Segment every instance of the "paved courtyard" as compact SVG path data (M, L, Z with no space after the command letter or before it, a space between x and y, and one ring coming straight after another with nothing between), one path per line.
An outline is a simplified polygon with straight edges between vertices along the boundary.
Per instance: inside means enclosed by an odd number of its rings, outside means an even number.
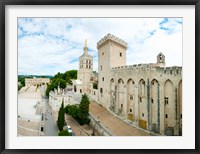
M91 102L89 107L90 114L92 114L95 118L99 119L101 124L102 124L109 130L111 131L114 136L148 136L151 134L146 131L140 129L132 126L123 121L116 117L104 108L102 107L98 104L94 102Z
M40 134L40 130L39 132L40 126L40 122L28 121L23 119L19 119L18 117L18 125L17 130L18 136L39 136Z
M37 114L37 112L36 105L39 100L41 103L41 97L40 93L36 91L36 86L33 86L29 87L23 87L18 93L18 109L17 130L18 136L39 136L41 135L40 130L40 115Z

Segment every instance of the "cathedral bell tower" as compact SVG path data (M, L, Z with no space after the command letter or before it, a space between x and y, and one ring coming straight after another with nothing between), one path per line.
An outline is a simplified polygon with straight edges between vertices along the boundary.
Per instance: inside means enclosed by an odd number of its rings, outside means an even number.
M88 39L85 39L84 54L87 55L88 53L87 40Z
M82 88L82 92L87 94L89 91L89 90L88 86L91 81L93 81L92 74L93 76L93 57L90 55L89 55L88 51L87 40L85 40L84 49L83 47L84 53L80 56L79 61L79 68L77 76L78 80L82 82L83 87Z

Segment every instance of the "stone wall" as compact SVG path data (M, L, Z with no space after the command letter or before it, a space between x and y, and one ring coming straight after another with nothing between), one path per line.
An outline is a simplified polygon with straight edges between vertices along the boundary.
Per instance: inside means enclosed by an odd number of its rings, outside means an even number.
M108 130L102 123L101 124L99 120L95 118L92 114L89 114L90 124L93 128L97 130L102 136L113 136L113 134L109 131L111 130Z
M165 67L165 56L161 53L158 54L157 59L157 63L130 65L126 65L126 53L127 43L124 41L112 35L108 34L97 43L98 53L98 96L97 101L103 106L119 116L123 119L127 119L134 122L135 124L144 129L164 135L180 135L182 127L182 67ZM160 55L164 58L160 60Z
M63 100L64 102L64 107L68 105L72 105L79 104L81 100L81 96L83 95L79 94L74 94L74 92L70 91L66 91L66 89L62 89L58 88L59 89L54 89L54 91L50 91L49 96L49 104L52 108L55 111L59 111L59 110L61 106Z
M90 95L89 93L89 98L95 101L96 102L98 102L98 89L92 89Z
M145 129L154 131L154 132L168 135L165 131L169 132L169 129L174 132L173 135L179 135L178 129L181 128L180 123L182 115L181 107L182 101L177 98L181 98L180 87L182 84L182 71L180 67L157 68L153 68L144 66L136 66L132 67L123 67L111 69L110 74L110 88L107 95L107 93L104 94L108 96L106 101L110 103L109 107L113 112L122 117L136 122L138 126Z

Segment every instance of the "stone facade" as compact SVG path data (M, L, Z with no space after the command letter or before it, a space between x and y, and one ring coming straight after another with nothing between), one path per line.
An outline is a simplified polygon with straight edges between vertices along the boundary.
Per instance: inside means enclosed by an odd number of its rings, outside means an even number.
M132 65L128 66L126 64L126 55L127 43L116 37L110 34L108 34L97 43L98 55L98 102L107 109L122 117L123 119L132 121L138 126L144 129L165 135L182 135L182 67L165 67L165 57L161 52L157 56L157 63Z
M27 87L39 85L46 84L50 82L50 79L48 78L25 78L25 86L27 86Z
M130 121L139 127L152 132L163 135L182 135L182 67L175 66L171 67L166 67L165 57L163 53L160 52L155 58L158 62L148 64L126 65L126 50L128 46L126 42L110 34L108 34L97 43L98 55L98 89L93 89L92 84L95 81L91 81L92 73L92 66L87 69L87 60L90 60L92 65L92 59L88 54L86 45L84 48L84 53L80 58L80 65L78 73L78 80L74 81L74 91L76 92L78 87L82 89L84 93L88 94L90 98L100 104L109 111L121 117L121 119ZM77 85L78 82L82 84Z

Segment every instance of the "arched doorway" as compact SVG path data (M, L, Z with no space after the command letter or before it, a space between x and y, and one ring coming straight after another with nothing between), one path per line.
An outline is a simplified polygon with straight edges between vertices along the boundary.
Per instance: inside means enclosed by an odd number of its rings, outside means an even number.
M147 129L147 104L146 89L146 84L144 80L145 79L141 79L139 82L138 87L138 113L139 123L139 127L144 128L142 129Z
M113 77L110 81L110 109L114 112L115 112L116 106L116 96L115 83Z
M118 114L123 114L124 112L124 81L121 79L119 79L118 82Z
M155 79L154 78L151 82L150 87L150 117L151 131L158 133L159 131L160 119L159 121L160 117L160 109L159 94L159 84L157 80Z
M173 83L169 80L167 80L164 85L164 122L165 134L170 136L174 135L174 130L175 114L175 103L174 94Z
M134 81L131 79L130 78L127 82L127 107L126 112L128 113L127 118L128 119L132 121L136 120L135 119L135 100L134 102L135 98L134 88L135 84Z

